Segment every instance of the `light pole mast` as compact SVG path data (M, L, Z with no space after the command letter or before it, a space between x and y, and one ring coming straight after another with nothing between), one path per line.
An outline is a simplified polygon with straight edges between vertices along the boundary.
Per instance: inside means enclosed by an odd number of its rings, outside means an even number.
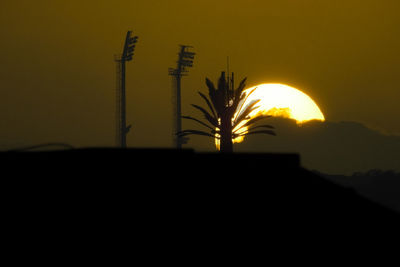
M169 71L169 75L174 77L175 82L176 82L174 90L174 118L173 133L173 137L174 145L176 149L181 149L183 144L187 143L187 139L177 136L176 133L181 131L182 126L181 125L181 82L182 76L186 76L188 71L187 72L186 67L193 67L193 62L195 53L187 50L192 47L190 46L181 45L176 69L170 68Z
M135 47L135 43L138 41L138 36L132 37L132 31L128 31L126 37L125 41L122 55L118 56L115 56L115 59L117 71L117 77L116 100L116 138L117 146L121 148L126 148L126 136L130 129L132 125L126 126L126 91L125 86L126 66L126 62L132 60Z

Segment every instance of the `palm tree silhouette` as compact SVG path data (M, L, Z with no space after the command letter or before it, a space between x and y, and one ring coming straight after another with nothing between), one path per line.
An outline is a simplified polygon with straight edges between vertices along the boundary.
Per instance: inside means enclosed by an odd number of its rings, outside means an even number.
M203 93L198 92L205 102L210 110L210 112L198 105L193 104L191 105L202 113L207 122L203 122L195 118L188 116L182 116L182 118L194 121L209 129L209 132L194 130L184 130L177 133L178 136L183 137L189 135L199 135L211 137L219 140L220 146L220 151L225 153L233 152L233 139L253 134L264 134L275 135L274 127L267 125L252 126L257 122L262 119L270 117L265 115L260 115L250 118L249 114L257 108L256 104L261 100L256 100L251 102L244 107L244 104L249 96L253 93L255 89L247 93L243 93L245 86L246 78L241 81L237 89L230 88L229 83L225 78L225 74L223 71L218 82L218 88L206 77L206 84L209 90L209 100ZM264 130L256 130L254 129L264 128Z

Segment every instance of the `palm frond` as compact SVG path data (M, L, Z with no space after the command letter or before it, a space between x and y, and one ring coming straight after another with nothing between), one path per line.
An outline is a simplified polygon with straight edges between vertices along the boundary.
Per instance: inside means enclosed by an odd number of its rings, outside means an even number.
M209 95L212 100L213 98L214 94L215 96L216 89L212 81L210 81L207 77L206 79L206 84L209 90Z
M233 128L234 128L243 120L253 111L260 106L254 106L261 100L255 100L248 104L243 112L239 113L238 113L237 117L234 121L234 123Z
M238 116L240 114L242 109L248 98L257 88L257 87L255 88L246 94L244 96L243 92L240 96L240 99L238 105L241 102L240 108L238 109L236 108Z
M235 132L243 128L243 127L247 127L255 123L260 120L272 117L271 115L259 115L255 117L254 118L249 120L239 128L235 130ZM237 126L236 124L235 128Z
M227 89L227 83L225 78L225 74L223 73L222 72L218 82L218 90L221 90L225 92Z
M266 134L276 136L276 133L274 131L270 130L258 130L260 131L244 132L246 133L237 134L236 137L251 135L256 134Z
M217 109L217 101L216 97L217 93L217 89L215 88L214 83L207 78L206 79L206 84L209 90L209 95L210 99L212 102L213 106Z
M207 78L206 79L206 84L209 89L213 91L215 91L216 90L213 82Z
M217 114L217 116L221 116L224 110L224 90L218 90L211 81L207 78L206 79L206 84L209 89L209 93L210 99Z
M238 105L243 98L241 97L245 97L242 94L246 84L247 78L244 78L240 83L238 88L235 90L234 95L234 101L233 105L235 110L236 110Z
M190 135L198 135L205 136L213 138L215 138L220 139L217 136L203 131L195 130L182 130L184 131L177 132L176 135L180 137L182 137Z
M217 129L218 125L219 127L218 122L217 118L216 118L211 115L203 108L197 105L193 104L192 105L192 106L201 111L205 117L210 123L212 125L216 127Z
M245 87L247 79L247 77L245 78L240 82L239 86L236 90L237 94L241 95L241 94L243 91Z
M245 127L241 127L235 130L234 133L240 132L239 133L239 134L244 132L248 132L253 130L256 129L263 128L272 129L272 130L276 128L270 125L259 125L257 126L256 126L249 128L244 131L241 132L241 130Z
M258 125L253 127L252 127L247 130L247 131L251 131L255 129L261 128L274 129L276 128L270 125Z
M213 107L209 100L204 94L199 91L198 93L199 93L202 98L203 98L213 114L213 115L216 119L217 116Z
M188 116L182 116L183 119L186 119L195 121L200 124L212 130L213 130L215 129L205 123L195 118Z

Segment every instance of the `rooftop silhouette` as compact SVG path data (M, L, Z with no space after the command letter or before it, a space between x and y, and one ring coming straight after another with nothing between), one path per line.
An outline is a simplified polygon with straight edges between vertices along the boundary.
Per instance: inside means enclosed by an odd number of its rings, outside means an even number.
M5 182L12 184L12 192L18 195L17 205L28 206L36 202L42 203L43 211L71 207L78 212L90 203L96 209L100 209L100 203L108 202L117 205L117 209L135 207L143 211L171 207L175 210L196 209L206 210L211 213L219 213L218 205L224 205L224 212L232 212L243 213L247 216L256 216L252 213L265 212L266 216L274 217L279 214L289 218L299 216L335 218L360 218L367 219L378 218L384 219L399 217L396 213L357 194L355 190L341 186L301 167L300 156L296 154L238 153L196 153L192 150L154 149L77 149L61 151L31 152L6 152L0 153L3 169L13 174ZM122 198L132 199L127 202L121 203L116 199Z

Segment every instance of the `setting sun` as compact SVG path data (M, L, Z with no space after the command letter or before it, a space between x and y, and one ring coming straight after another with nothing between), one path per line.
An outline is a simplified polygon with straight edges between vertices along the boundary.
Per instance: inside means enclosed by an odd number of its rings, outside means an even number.
M276 117L283 117L293 119L299 124L312 120L316 120L325 121L325 117L316 103L307 95L301 91L293 87L282 84L263 84L250 88L246 89L243 93L253 92L247 97L243 106L250 104L254 101L260 100L257 104L258 107L248 115L252 118L258 115L270 115ZM244 138L238 138L233 141L236 142L241 142ZM237 116L241 114L236 114Z
M299 123L302 123L311 120L319 120L324 121L325 117L318 106L308 95L293 87L282 84L262 84L245 90L244 93L249 92L254 89L256 90L249 96L244 105L246 105L252 101L258 99L262 100L256 105L260 107L252 112L251 116L261 112L264 114L269 113L274 116L282 116L294 119Z

